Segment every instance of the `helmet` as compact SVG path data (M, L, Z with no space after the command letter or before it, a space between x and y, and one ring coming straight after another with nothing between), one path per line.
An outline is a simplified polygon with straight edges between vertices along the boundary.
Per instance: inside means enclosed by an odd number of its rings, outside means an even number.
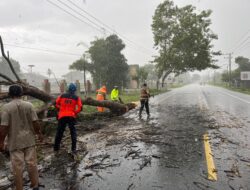
M68 87L68 91L71 93L74 93L77 89L76 85L74 83L70 83Z
M8 91L9 96L14 97L21 97L23 93L23 90L21 86L19 85L14 84L16 85L11 85L9 88L9 93Z

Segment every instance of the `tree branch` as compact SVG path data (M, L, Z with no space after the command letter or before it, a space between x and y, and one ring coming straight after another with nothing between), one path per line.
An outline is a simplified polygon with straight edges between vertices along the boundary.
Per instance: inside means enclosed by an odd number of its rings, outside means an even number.
M162 88L164 86L164 82L166 78L172 71L172 68L171 70L167 70L163 76L162 81Z
M9 97L8 93L0 93L0 100L3 100L9 98Z
M15 76L17 80L17 81L21 82L21 81L19 77L15 71L15 70L11 62L7 56L5 55L3 42L1 37L0 35L0 39L1 51L2 55L8 63L12 72Z
M12 85L12 83L8 81L0 81L0 85L4 85L9 86L7 85Z
M4 78L6 80L11 83L16 83L14 81L5 75L0 73L0 77Z

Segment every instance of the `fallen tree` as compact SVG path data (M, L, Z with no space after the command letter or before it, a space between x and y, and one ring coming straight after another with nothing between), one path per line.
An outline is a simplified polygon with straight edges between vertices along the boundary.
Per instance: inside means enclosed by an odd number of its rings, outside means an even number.
M42 113L47 109L49 104L53 104L55 101L55 97L49 94L48 94L41 90L24 82L20 79L18 75L15 71L9 58L9 56L6 56L4 49L4 45L1 37L0 35L0 39L1 53L2 55L9 65L10 68L16 79L16 81L15 81L11 79L3 73L0 73L0 78L2 78L0 81L0 85L4 85L7 86L15 84L22 86L23 90L23 95L30 96L44 102L44 105L36 111L39 113L40 117L42 117ZM121 115L125 113L129 110L133 109L137 106L135 104L131 103L126 104L122 104L106 100L102 101L98 101L88 97L89 98L82 99L83 105L98 106L107 108L111 111L107 115L113 114L111 115ZM0 100L4 100L9 98L8 93L0 93Z

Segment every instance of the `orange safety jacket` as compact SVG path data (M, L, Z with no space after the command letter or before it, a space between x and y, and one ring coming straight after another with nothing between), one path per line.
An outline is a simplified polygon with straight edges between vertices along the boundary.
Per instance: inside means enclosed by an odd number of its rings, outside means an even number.
M106 97L107 90L105 86L101 87L101 88L97 90L97 100L104 100Z
M63 94L56 99L56 106L59 110L58 115L58 119L60 119L64 117L72 117L76 118L76 115L80 112L82 111L82 103L81 99L77 96L73 94L68 93L64 93L66 94Z

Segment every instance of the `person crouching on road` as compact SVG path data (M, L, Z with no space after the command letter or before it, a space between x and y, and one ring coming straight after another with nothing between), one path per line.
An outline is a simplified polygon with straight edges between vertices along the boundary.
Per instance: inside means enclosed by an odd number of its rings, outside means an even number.
M114 88L111 92L111 100L115 102L118 102L119 100L119 93L118 86L114 86Z
M35 145L35 133L39 134L39 138L42 142L42 135L40 131L40 126L37 115L31 103L23 101L21 98L23 91L21 86L17 85L13 85L9 87L9 95L13 100L3 106L2 111L0 131L1 140L0 145L0 149L3 150L3 143L6 136L8 136L8 144L10 155L16 190L23 190L23 172L25 163L26 163L31 183L31 188L34 190L38 190L39 180L37 165L37 157Z
M111 100L115 102L118 102L123 104L124 103L120 97L119 94L118 86L114 86L114 88L111 92Z
M61 95L56 99L56 106L59 110L58 115L58 124L56 136L55 135L54 151L57 152L60 150L60 144L66 127L68 124L70 131L72 144L71 149L72 153L75 154L76 152L77 135L75 126L77 113L78 115L82 110L82 103L81 98L75 95L75 93L77 89L75 84L71 83L68 87L68 92Z
M106 86L105 85L101 87L101 88L96 91L96 93L97 91L96 100L101 101L106 100L106 96L107 92ZM98 112L104 112L104 107L97 107Z
M140 94L140 100L141 106L139 112L139 116L141 117L142 112L144 108L145 105L147 116L150 116L149 107L149 101L150 95L148 87L147 89L147 85L148 84L144 83L141 89Z

